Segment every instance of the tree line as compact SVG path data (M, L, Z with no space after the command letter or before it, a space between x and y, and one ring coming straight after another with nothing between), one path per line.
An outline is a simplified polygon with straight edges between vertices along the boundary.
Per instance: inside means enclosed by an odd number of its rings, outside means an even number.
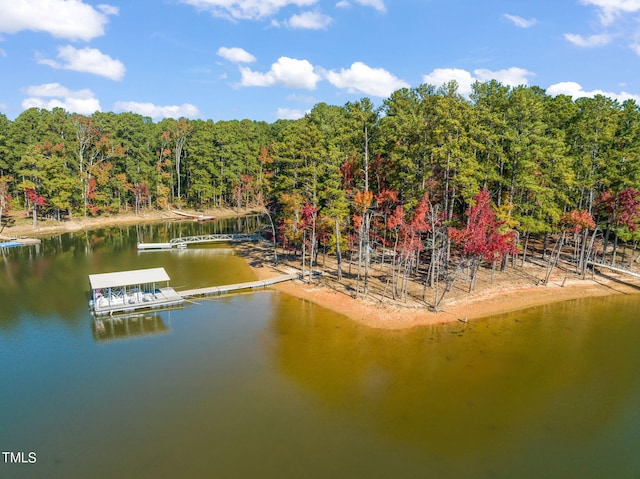
M600 95L575 100L565 95L549 96L540 87L511 87L492 81L474 84L469 99L459 95L455 81L438 88L428 85L397 90L377 108L367 97L339 107L320 103L301 119L274 122L167 119L157 122L134 113L95 113L90 116L72 115L63 110L27 109L12 122L0 114L0 218L9 208L26 210L36 220L43 216L59 219L174 207L196 208L266 206L275 216L277 242L284 248L298 252L309 271L322 251L337 255L340 276L343 253L355 254L359 290L366 294L371 254L387 255L390 294L402 296L407 276L422 268L426 288L451 273L451 250L458 251L472 275L482 261L503 267L508 256L519 254L525 259L530 236L554 242L549 257L571 245L582 270L591 255L602 254L620 241L637 240L640 179L640 111L633 99L622 102Z

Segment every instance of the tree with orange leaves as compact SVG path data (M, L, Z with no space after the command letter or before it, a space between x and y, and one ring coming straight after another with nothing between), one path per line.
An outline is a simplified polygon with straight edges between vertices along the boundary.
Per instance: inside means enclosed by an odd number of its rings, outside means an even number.
M373 193L367 190L355 192L354 200L354 204L356 212L354 215L354 224L357 225L358 241L358 264L356 288L356 298L359 293L360 283L363 275L363 295L368 294L370 258L370 236L371 214L370 208L372 204L373 197Z

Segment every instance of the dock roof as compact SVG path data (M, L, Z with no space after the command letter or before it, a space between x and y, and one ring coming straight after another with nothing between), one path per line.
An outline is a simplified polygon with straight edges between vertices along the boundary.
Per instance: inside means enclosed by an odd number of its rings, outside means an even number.
M152 268L148 269L133 270L89 275L89 280L92 290L114 287L155 283L169 281L169 277L164 268Z

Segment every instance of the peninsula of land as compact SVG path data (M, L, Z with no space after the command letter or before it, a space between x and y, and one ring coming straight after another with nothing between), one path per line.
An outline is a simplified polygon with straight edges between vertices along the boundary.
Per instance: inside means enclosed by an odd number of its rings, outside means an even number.
M404 329L458 321L467 321L568 300L611 295L640 293L640 279L625 274L602 269L588 275L583 279L561 266L556 268L545 286L541 283L545 270L543 263L534 256L524 263L518 260L515 267L508 267L506 271L492 277L490 268L481 269L473 292L468 293L468 282L461 279L456 282L436 313L429 305L434 292L418 284L412 284L405 299L393 300L385 289L384 269L373 269L368 295L355 294L355 278L345 270L342 280L338 281L335 274L335 261L328 257L319 260L317 271L321 273L311 280L282 283L272 286L276 290L309 301L348 317L355 322L369 327L387 329ZM94 218L80 218L62 222L52 220L39 222L35 228L25 217L15 221L0 232L0 240L27 237L39 238L61 233L120 225L176 220L175 214L167 211L154 211L139 215L133 214ZM266 279L300 268L300 258L289 257L278 251L278 263L274 262L273 246L265 242L237 245L237 250L247 261L258 279ZM203 213L220 218L261 212L257 210L236 211L232 209L217 209Z
M640 294L640 280L617 273L600 272L582 279L572 277L565 279L565 271L557 268L546 285L541 285L539 279L545 275L545 268L527 262L523 267L518 266L498 275L492 280L490 268L480 271L476 286L472 293L468 293L468 282L461 281L453 287L438 312L431 311L427 302L421 300L422 292L421 285L414 285L415 292L405 301L394 300L382 295L384 284L380 279L373 279L368 295L354 298L354 280L346 277L339 283L330 271L310 282L301 281L282 283L272 286L277 290L309 301L344 315L362 325L383 329L404 329L458 321L462 322L564 301L584 298L623 294ZM259 247L246 245L239 248L260 280L290 271L297 263L280 257L277 266L272 263L272 250L264 243Z

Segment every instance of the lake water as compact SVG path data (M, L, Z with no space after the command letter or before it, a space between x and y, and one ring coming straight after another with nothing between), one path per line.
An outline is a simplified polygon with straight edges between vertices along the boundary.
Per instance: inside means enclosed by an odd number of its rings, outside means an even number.
M227 247L199 247L182 251L136 252L136 241L165 241L175 236L254 229L256 218L210 224L172 223L60 235L33 246L2 251L0 270L0 451L35 453L36 464L5 464L6 455L0 456L0 478L389 478L640 478L640 296L630 296L574 301L477 321L395 332L372 330L310 303L271 290L199 301L181 309L145 314L97 331L87 308L89 273L164 266L177 290L256 279L246 264Z

